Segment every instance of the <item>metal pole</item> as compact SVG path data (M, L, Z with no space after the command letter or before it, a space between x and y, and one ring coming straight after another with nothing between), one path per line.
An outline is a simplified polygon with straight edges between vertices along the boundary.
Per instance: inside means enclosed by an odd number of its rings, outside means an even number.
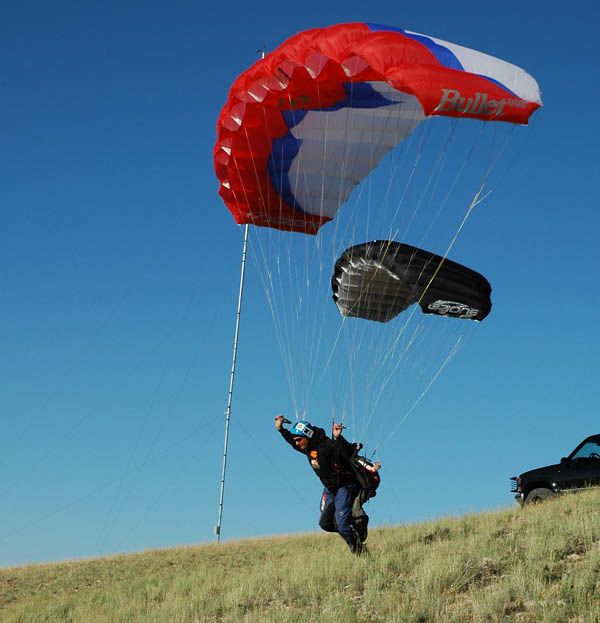
M238 302L234 338L232 365L227 408L225 412L226 417L224 447L219 503L218 518L217 524L215 528L216 539L219 543L221 530L223 505L226 468L229 431L232 398L233 390L239 328L240 321L244 279L249 225L246 223L244 233L239 291ZM261 56L264 60L266 47L264 47L256 52L261 54Z
M224 493L228 443L231 408L237 350L238 339L242 300L245 269L247 242L248 238L249 224L245 225L242 257L240 281L237 314L235 328L232 365L227 408L225 412L226 418L224 448L221 479L218 518L217 524L215 530L217 542L220 541Z

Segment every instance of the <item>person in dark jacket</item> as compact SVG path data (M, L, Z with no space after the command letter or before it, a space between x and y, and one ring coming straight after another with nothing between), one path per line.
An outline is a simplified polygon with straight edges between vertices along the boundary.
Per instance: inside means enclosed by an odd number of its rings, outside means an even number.
M324 486L321 503L320 527L325 531L338 532L346 542L352 552L358 554L364 551L362 544L367 534L359 535L354 525L352 517L352 508L354 500L360 489L356 476L349 463L355 451L355 446L342 436L342 425L334 423L332 432L333 438L329 438L324 429L312 425L305 421L297 421L290 431L283 426L285 418L282 414L275 417L275 426L286 442L299 452L307 456L308 462Z

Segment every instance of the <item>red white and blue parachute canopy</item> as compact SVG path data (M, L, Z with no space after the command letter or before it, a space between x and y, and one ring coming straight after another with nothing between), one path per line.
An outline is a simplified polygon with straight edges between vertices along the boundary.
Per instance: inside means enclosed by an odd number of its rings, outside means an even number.
M333 217L355 187L376 166L387 153L411 133L419 123L432 116L464 117L526 125L531 114L542 104L536 80L519 67L483 53L431 37L391 27L364 23L351 23L306 31L295 35L239 76L232 86L218 120L214 160L221 195L238 224L251 224L312 234Z

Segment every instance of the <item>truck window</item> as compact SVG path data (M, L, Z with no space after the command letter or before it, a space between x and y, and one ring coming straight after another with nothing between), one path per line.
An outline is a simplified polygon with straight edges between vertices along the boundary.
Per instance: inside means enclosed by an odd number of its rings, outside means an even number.
M572 459L579 458L593 458L600 459L600 444L596 442L587 442L580 448L571 456Z

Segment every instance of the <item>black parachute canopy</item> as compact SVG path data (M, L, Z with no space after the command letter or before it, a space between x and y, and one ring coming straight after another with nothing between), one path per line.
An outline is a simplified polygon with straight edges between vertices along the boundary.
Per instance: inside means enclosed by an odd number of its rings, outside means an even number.
M423 313L482 321L491 311L491 286L484 276L460 264L424 250L406 244L385 240L376 240L347 248L336 262L332 279L333 298L343 316L350 316L383 322L387 322L416 302L420 305Z

